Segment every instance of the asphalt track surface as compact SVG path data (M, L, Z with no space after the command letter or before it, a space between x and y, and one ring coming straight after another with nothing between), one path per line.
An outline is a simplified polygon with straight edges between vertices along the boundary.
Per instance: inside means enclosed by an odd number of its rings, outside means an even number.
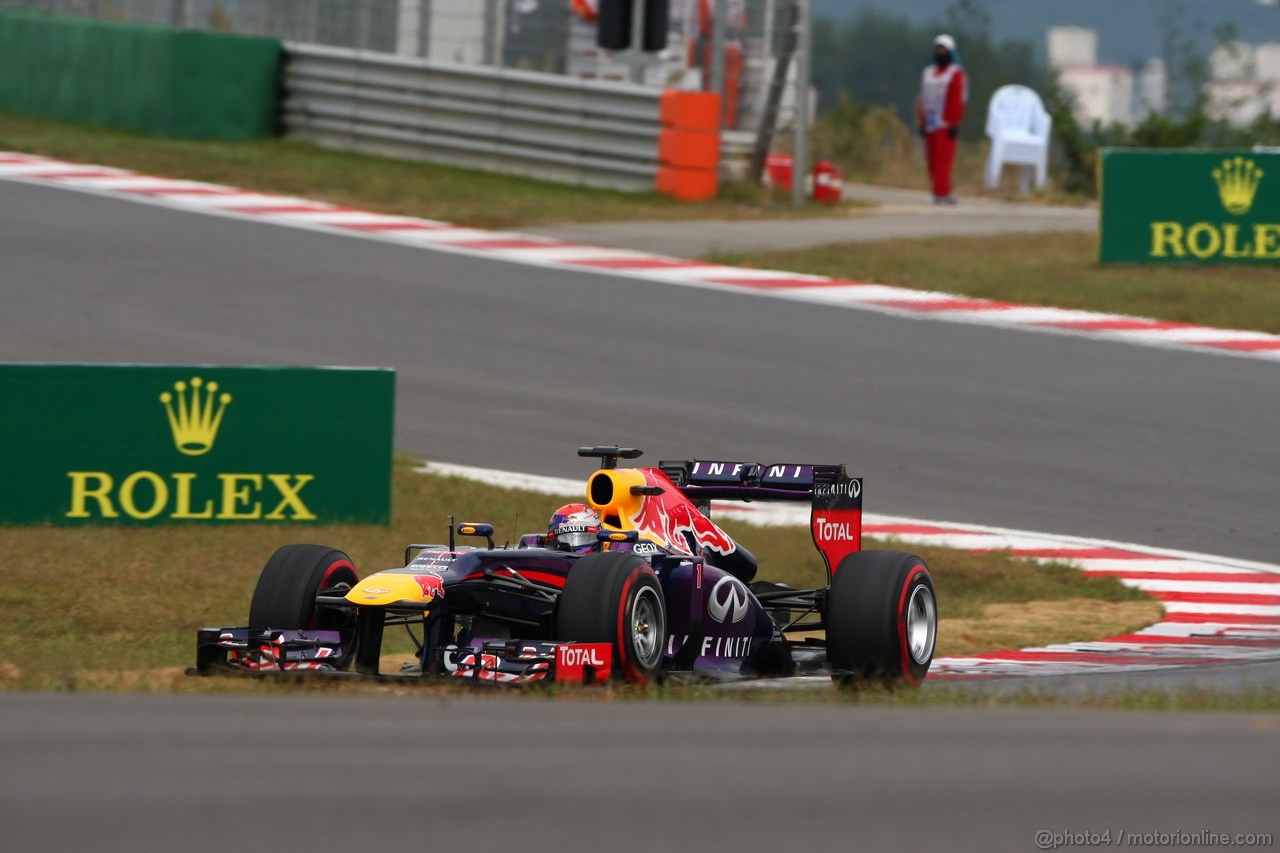
M678 704L332 696L104 696L0 695L0 814L5 850L18 852L92 850L98 853L458 850L587 851L862 850L1033 851L1037 833L1276 832L1275 792L1280 788L1280 720L1258 715L859 708L846 706Z
M867 507L877 512L1040 530L1274 561L1280 544L1276 482L1280 373L1274 364L1066 337L896 318L582 273L578 275L162 209L0 181L0 361L391 365L399 371L396 447L433 459L563 476L585 475L590 467L570 454L578 443L636 444L656 458L733 456L759 461L843 460L867 478ZM320 847L508 849L882 849L1033 850L1035 831L1276 831L1274 794L1280 783L1275 716L885 709L732 702L694 705L443 701L425 698L0 695L0 812L5 850L314 850Z
M385 365L398 369L397 447L431 459L561 476L586 476L591 466L572 455L577 444L614 443L642 447L647 459L732 457L759 462L843 461L866 478L866 506L874 512L1118 540L1265 561L1280 555L1280 369L1261 361L1145 348L1090 339L934 322L670 286L596 273L571 273L163 209L0 181L0 361Z

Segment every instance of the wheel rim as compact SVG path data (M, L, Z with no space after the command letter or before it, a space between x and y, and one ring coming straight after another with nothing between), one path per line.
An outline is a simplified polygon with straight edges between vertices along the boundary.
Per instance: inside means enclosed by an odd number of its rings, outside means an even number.
M906 636L910 653L914 661L919 664L928 663L932 656L935 642L937 621L935 600L932 593L923 583L915 588L908 603L906 615Z
M662 639L665 634L665 617L662 606L655 590L648 586L640 588L632 602L630 624L632 629L631 644L638 665L648 670L656 667L662 652Z

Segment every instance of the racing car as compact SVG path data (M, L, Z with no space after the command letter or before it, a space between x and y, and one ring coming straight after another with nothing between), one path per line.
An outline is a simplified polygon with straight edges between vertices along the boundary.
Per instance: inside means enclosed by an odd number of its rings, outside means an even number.
M526 534L514 545L495 546L491 523L449 523L447 544L408 544L402 565L359 577L351 559L340 550L318 545L285 545L268 560L253 591L247 627L199 629L196 672L312 672L325 675L420 679L466 679L494 683L717 680L821 675L846 688L871 683L920 685L932 661L937 629L936 591L928 569L919 556L895 551L861 550L862 479L847 475L844 465L776 464L697 460L660 461L657 467L618 468L618 461L639 458L641 450L614 446L579 447L577 455L601 460L586 482L585 502L599 514L598 544L589 554L560 550L541 533ZM827 584L814 590L757 580L757 559L712 521L711 501L808 501L812 539L826 566ZM406 626L417 651L398 673L380 671L384 633L389 626Z

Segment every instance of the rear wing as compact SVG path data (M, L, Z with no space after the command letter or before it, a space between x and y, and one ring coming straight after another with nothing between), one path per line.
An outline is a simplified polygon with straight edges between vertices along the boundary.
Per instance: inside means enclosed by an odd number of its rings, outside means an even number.
M845 557L861 549L862 507L862 479L848 476L843 464L750 463L702 460L664 460L659 462L659 469L680 491L709 515L710 500L772 501L802 501L811 503L810 528L813 542L823 557L829 577L833 577Z
M694 500L743 500L810 501L814 491L815 476L820 482L833 476L844 475L843 465L824 465L785 463L764 464L747 462L696 460L662 460L658 467L685 495Z

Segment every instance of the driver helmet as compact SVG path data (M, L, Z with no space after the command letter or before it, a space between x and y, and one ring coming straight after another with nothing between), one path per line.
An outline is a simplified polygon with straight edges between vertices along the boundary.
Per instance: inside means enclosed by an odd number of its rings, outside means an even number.
M559 550L580 553L594 550L598 544L597 535L600 525L599 515L591 508L583 503L561 505L552 515L549 524L547 539L547 546Z

